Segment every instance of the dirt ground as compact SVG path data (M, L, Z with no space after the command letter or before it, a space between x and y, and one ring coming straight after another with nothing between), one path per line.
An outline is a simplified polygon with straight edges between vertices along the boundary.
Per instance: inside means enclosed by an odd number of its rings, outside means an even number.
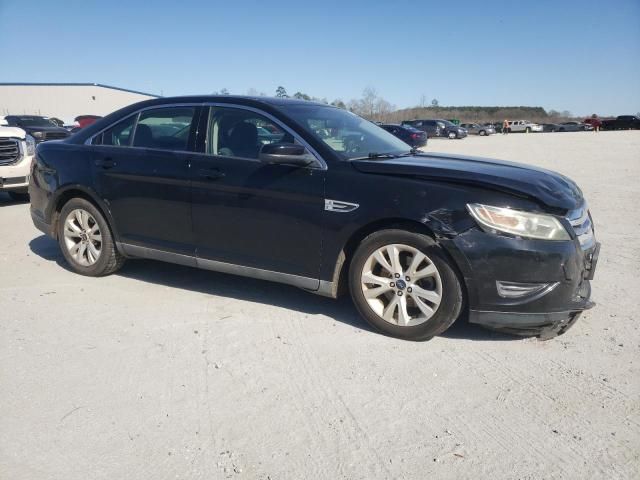
M430 141L427 150L469 154L515 160L555 169L577 180L589 200L602 250L593 288L596 305L564 336L545 342L496 334L461 323L428 343L411 343L384 337L367 329L346 297L336 302L286 286L148 261L130 261L118 275L94 280L66 271L56 243L40 234L31 224L27 204L13 204L0 193L0 479L269 479L487 478L496 479L595 478L640 478L640 241L640 132L527 134Z

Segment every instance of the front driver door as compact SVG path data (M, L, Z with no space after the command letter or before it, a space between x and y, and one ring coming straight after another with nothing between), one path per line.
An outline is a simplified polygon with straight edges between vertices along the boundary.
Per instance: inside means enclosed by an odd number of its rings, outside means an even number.
M258 159L259 149L266 143L296 143L293 133L272 117L258 110L241 107L211 106L208 114L206 150L192 163L193 183L193 224L199 264L204 267L261 277L275 279L314 290L318 288L321 256L325 169L318 165L305 167L261 163Z
M101 197L109 207L121 242L128 246L143 247L187 255L195 255L191 218L191 184L189 165L194 143L196 125L201 106L168 106L141 111L125 119L94 138L94 156L98 190Z

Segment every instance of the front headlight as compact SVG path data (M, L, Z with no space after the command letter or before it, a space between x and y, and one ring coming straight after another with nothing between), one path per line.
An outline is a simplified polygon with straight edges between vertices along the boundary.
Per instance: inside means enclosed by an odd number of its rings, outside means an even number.
M467 207L473 218L485 229L497 231L528 238L551 240L570 240L570 236L562 224L556 217L549 215L532 213L499 207L477 204L467 204Z
M44 132L42 132L37 131L32 133L33 137L38 138L42 138L44 134L42 133Z
M32 156L35 155L35 151L36 145L35 139L31 136L30 135L26 135L25 139L26 145L26 152L28 156Z

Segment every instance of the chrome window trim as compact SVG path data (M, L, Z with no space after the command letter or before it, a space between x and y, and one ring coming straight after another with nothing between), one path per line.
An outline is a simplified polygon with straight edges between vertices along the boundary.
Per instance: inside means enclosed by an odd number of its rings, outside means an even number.
M155 105L141 108L115 121L89 137L82 143L87 146L92 146L92 142L94 138L102 134L117 124L135 115L138 116L135 122L132 134L131 141L133 140L137 126L139 116L144 111L162 108L183 107L229 107L247 110L264 116L275 123L284 130L290 134L313 155L318 163L317 167L312 165L299 168L310 168L324 170L328 169L327 164L319 153L305 140L296 132L277 118L265 111L254 107L232 103L208 102L199 102L195 103L175 103ZM212 157L218 157L206 152L200 152L189 150L179 150L161 149L142 147L138 147L131 145L125 146L111 146L118 148L128 148L142 150L150 150L164 152L170 152L187 153L205 155ZM258 161L257 159L253 159L242 157L226 157L247 161ZM207 123L206 141L208 144L208 116ZM110 146L108 145L94 145L97 146Z
M269 113L254 107L231 103L207 102L202 105L208 107L226 107L246 110L264 116L288 133L311 153L318 163L318 165L310 165L306 167L299 168L310 168L323 170L327 170L328 166L324 160L314 148L295 131L278 119ZM215 157L232 158L247 161L260 161L257 159L242 157L235 157L231 156L227 157L207 153L205 148L205 155ZM207 118L206 145L208 148L209 138L209 115Z

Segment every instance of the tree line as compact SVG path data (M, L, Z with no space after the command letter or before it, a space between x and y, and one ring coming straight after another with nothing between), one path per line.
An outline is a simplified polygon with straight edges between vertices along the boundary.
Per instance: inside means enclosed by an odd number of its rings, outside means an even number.
M394 123L421 118L438 119L458 119L464 122L501 122L506 119L513 120L523 119L541 123L551 123L577 119L568 111L545 110L541 107L517 106L442 106L436 97L428 102L426 96L422 94L418 106L400 109L379 95L375 88L371 87L364 88L361 98L348 100L336 99L330 102L324 97L316 97L300 91L290 95L284 86L278 86L275 92L275 96L281 98L293 98L324 103L348 110L372 121ZM246 94L250 96L268 96L265 92L250 87ZM226 95L231 93L224 88L212 94Z

